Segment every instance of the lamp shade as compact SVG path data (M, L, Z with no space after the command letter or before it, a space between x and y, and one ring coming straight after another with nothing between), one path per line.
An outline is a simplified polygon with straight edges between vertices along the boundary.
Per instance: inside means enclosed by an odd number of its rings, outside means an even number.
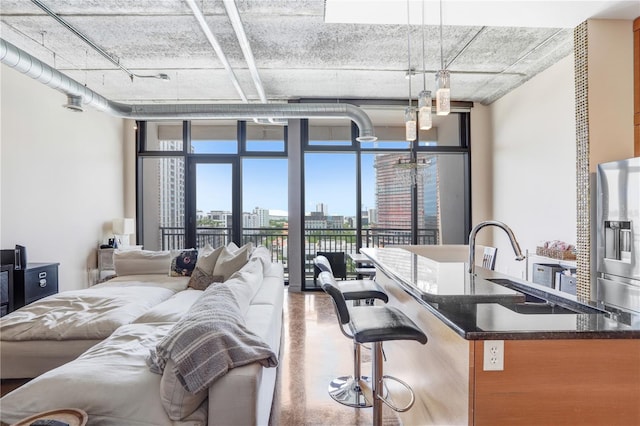
M431 92L424 90L419 93L418 103L419 111L418 117L421 130L426 130L431 129L432 125L432 120L431 116L432 104Z
M450 112L450 74L448 70L439 70L436 75L436 85L437 89L436 94L436 115L448 115Z
M135 220L132 218L117 218L112 220L112 225L113 233L117 235L127 235L135 233Z
M407 107L405 110L405 121L406 141L412 141L416 140L417 136L416 121L416 110L412 107Z

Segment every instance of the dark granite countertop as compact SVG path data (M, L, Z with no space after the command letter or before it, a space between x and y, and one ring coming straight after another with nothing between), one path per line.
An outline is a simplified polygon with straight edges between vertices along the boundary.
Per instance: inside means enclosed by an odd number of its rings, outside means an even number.
M608 312L592 303L580 301L569 295L479 267L473 277L466 270L466 263L458 261L436 261L400 248L390 248L372 249L360 250L386 275L462 337L469 340L552 339L617 339L640 338L640 316Z

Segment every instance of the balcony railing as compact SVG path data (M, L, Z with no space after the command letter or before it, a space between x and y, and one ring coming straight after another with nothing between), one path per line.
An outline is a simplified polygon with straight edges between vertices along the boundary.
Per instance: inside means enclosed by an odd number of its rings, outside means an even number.
M359 248L356 243L356 228L341 228L317 229L305 228L305 272L308 277L313 276L313 258L320 252L344 252L345 256L351 253L357 253ZM280 228L243 228L242 245L251 242L256 246L262 245L267 247L271 252L273 261L283 263L285 271L288 275L288 230ZM361 230L363 247L382 247L390 245L407 245L412 243L411 231L406 229L380 228L366 229ZM207 244L216 247L230 243L231 228L197 227L196 232L196 247L203 247ZM184 228L180 227L160 227L162 250L180 249L185 247ZM418 245L433 245L438 244L438 230L434 228L424 228L418 230ZM347 276L355 276L354 265L349 261L347 265Z

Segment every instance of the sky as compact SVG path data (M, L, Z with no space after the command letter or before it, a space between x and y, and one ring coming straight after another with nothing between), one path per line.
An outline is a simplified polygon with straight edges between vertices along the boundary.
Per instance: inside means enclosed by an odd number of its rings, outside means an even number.
M358 210L355 202L356 192L356 157L354 153L306 153L305 158L305 212L316 211L316 204L323 203L328 206L328 214L333 215L355 216ZM250 212L256 207L287 211L288 183L287 158L244 158L242 164L243 174L243 212ZM197 209L206 212L213 210L224 210L231 211L232 196L231 191L231 164L200 163L196 166L197 186L196 190L197 202ZM373 165L374 154L362 155L362 169L363 189L362 198L363 208L375 208L375 196L374 192L375 172ZM196 152L203 152L202 143L192 142ZM226 149L232 149L230 144Z

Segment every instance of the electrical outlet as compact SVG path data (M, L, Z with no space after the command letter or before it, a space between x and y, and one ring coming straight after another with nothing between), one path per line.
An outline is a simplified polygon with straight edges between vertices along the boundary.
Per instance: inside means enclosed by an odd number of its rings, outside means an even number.
M484 340L484 358L483 367L484 371L500 371L504 370L504 340Z

